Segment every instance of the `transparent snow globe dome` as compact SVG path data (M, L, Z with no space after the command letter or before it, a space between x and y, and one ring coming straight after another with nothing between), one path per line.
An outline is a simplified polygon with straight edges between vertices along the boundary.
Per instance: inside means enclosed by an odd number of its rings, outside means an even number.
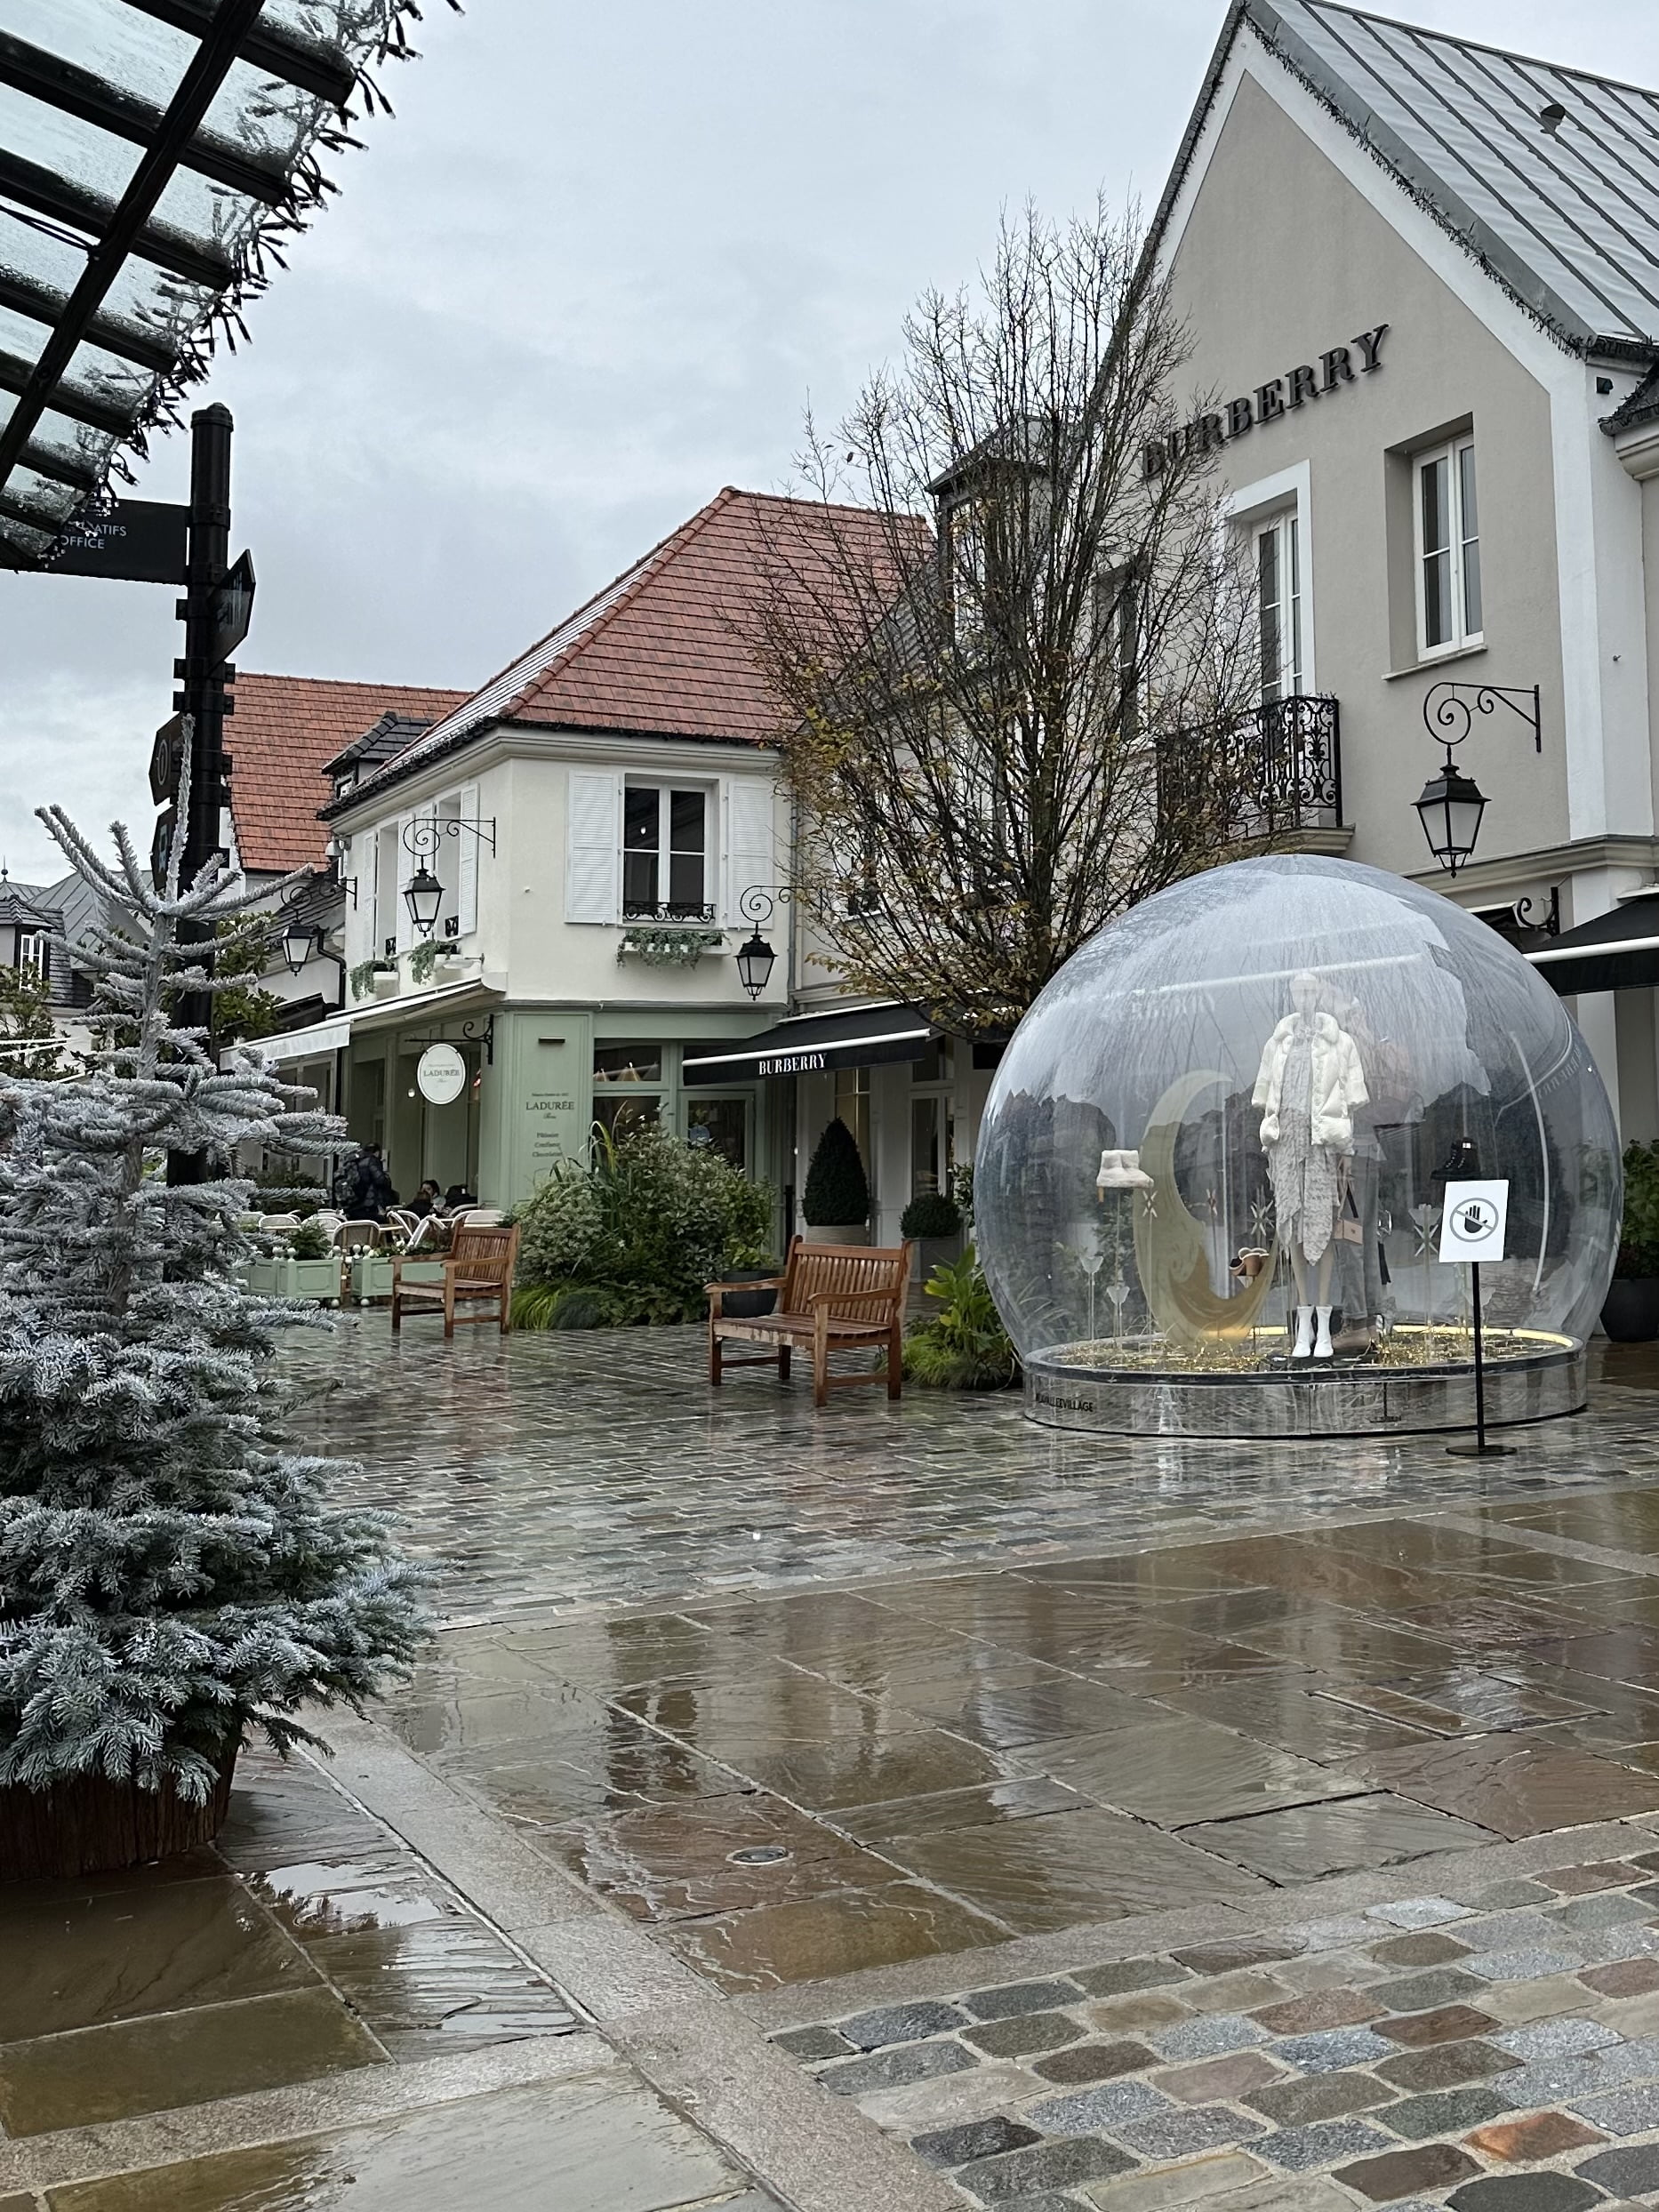
M1618 1137L1606 1092L1575 1025L1535 969L1490 926L1438 894L1378 870L1321 857L1279 855L1227 864L1158 894L1098 934L1054 977L1019 1026L997 1072L976 1147L975 1239L998 1306L1023 1360L1077 1370L1284 1372L1299 1293L1279 1226L1281 1151L1264 1148L1259 1086L1270 1040L1300 1003L1351 1039L1362 1081L1345 1076L1347 1134L1316 1166L1336 1173L1327 1274L1305 1283L1305 1295L1326 1290L1341 1355L1421 1364L1468 1358L1469 1269L1438 1262L1446 1166L1509 1182L1507 1258L1480 1270L1492 1356L1543 1339L1576 1349L1592 1328L1611 1274L1623 1194ZM1332 1078L1328 1056L1299 1079Z

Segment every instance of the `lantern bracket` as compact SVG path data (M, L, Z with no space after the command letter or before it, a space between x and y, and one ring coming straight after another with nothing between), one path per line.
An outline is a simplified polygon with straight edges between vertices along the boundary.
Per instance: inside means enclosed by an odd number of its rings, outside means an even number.
M409 854L419 858L433 856L439 851L444 835L458 837L464 830L470 833L494 855L497 849L495 818L472 820L458 816L420 815L413 818L405 824L401 839Z
M1525 687L1443 681L1431 685L1423 700L1423 722L1431 735L1446 749L1448 761L1453 749L1469 738L1475 715L1490 716L1500 702L1518 716L1533 731L1535 752L1542 753L1540 685Z

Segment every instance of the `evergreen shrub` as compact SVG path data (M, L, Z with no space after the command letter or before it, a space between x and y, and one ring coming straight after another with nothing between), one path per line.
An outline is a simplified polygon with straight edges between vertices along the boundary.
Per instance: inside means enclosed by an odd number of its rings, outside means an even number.
M705 1284L725 1274L769 1263L773 1197L709 1147L692 1148L654 1125L618 1139L597 1126L592 1163L562 1160L519 1210L520 1247L513 1317L516 1326L564 1328L682 1323L706 1313Z
M804 1218L808 1226L855 1226L868 1222L870 1203L868 1182L857 1143L845 1122L838 1116L824 1129L811 1160L803 1194Z
M955 1236L962 1228L962 1215L954 1200L945 1193L937 1191L920 1194L910 1200L902 1214L900 1226L902 1236L908 1239L939 1239Z
M252 902L239 882L213 869L182 894L174 870L161 894L118 829L116 866L107 869L59 811L42 816L106 916L79 955L93 979L86 1072L68 1082L0 1078L0 1792L17 1791L13 1829L51 1821L60 1787L84 1810L95 1786L200 1807L220 1801L236 1748L255 1733L282 1751L315 1740L294 1717L304 1705L360 1704L417 1650L423 1634L416 1570L393 1558L381 1518L329 1505L332 1463L285 1450L273 1431L280 1398L270 1371L276 1325L322 1320L315 1305L251 1294L236 1278L252 1247L237 1226L252 1187L228 1167L239 1143L313 1156L344 1142L340 1123L301 1109L306 1094L276 1083L254 1057L233 1052L221 1070L200 1030L174 1026L178 995L214 987L180 933L191 925L207 936ZM166 1182L167 1150L202 1158L205 1180Z

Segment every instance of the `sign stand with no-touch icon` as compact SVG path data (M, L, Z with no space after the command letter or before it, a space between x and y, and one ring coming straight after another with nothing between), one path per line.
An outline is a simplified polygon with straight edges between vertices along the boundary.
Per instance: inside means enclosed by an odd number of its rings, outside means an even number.
M1450 1456L1514 1456L1515 1447L1487 1442L1486 1430L1484 1360L1480 1283L1481 1262L1501 1261L1504 1256L1509 1185L1506 1180L1479 1179L1446 1182L1439 1256L1441 1263L1467 1263L1471 1271L1476 1412L1476 1441L1446 1447Z

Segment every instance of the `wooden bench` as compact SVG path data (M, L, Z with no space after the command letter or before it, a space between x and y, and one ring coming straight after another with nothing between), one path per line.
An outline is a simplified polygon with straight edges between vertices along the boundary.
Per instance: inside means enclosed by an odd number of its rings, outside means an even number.
M758 1283L709 1285L709 1380L714 1386L722 1383L724 1366L776 1365L781 1379L789 1378L792 1351L797 1348L812 1354L815 1406L824 1407L830 1389L885 1381L889 1399L898 1400L902 1388L902 1338L911 1246L872 1247L806 1244L798 1235L790 1242L784 1275ZM757 1318L727 1316L722 1310L725 1293L774 1287L779 1294L774 1312ZM829 1366L830 1352L886 1347L886 1366L872 1372L831 1375ZM734 1340L773 1346L776 1351L728 1359L722 1345Z
M489 1321L493 1311L503 1335L510 1330L510 1302L519 1237L518 1227L461 1227L455 1230L448 1255L445 1259L443 1282L402 1282L402 1270L407 1262L402 1255L392 1261L391 1325L394 1331L399 1330L404 1311L442 1311L446 1338L453 1337L457 1322ZM436 1262L415 1256L413 1263L429 1268ZM461 1306L478 1307L483 1310L458 1312Z

